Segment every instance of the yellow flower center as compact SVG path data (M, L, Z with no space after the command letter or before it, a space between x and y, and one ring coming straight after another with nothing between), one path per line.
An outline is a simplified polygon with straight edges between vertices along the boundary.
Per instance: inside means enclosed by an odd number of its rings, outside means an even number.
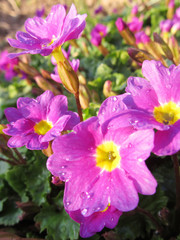
M34 127L35 134L36 133L39 135L45 135L53 126L51 122L45 120L41 120L41 121L37 123Z
M96 166L102 168L102 169L110 172L119 166L121 157L120 158L119 151L119 147L112 141L107 141L102 144L98 145L96 149Z
M169 102L161 106L155 107L153 113L156 120L157 121L166 125L171 125L173 124L180 119L180 107L176 105L177 104L169 100Z

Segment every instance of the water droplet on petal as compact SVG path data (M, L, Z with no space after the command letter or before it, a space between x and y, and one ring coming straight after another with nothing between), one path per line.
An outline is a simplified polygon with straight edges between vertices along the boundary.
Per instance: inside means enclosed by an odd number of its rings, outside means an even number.
M69 161L69 158L65 158L66 161Z
M128 148L132 148L132 144L130 142L128 145Z
M118 109L116 107L113 107L112 112L114 112Z
M71 203L72 202L66 201L65 203L65 207L68 208Z
M83 199L87 198L88 192L82 192L80 195L81 198Z
M139 162L143 162L143 159L141 158L138 159Z
M117 101L117 97L113 97L113 100L114 102Z
M87 213L87 209L86 208L82 210L81 213L83 216Z
M111 219L112 223L114 220L113 216Z
M172 88L172 84L168 84L167 83L166 88L171 89Z

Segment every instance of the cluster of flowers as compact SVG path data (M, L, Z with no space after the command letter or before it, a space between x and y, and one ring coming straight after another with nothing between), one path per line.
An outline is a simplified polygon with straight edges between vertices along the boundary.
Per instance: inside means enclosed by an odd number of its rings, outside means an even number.
M172 32L170 33L175 34L179 29L180 31L180 7L178 8L177 8L174 15L172 19L167 19L160 22L160 27L161 31L165 33L168 32Z
M175 154L180 148L180 95L178 95L180 67L173 65L166 69L159 61L143 61L142 71L145 78L129 77L125 94L108 98L102 103L97 117L92 117L85 121L80 122L77 114L67 110L67 98L62 95L55 96L48 90L35 99L27 98L18 98L17 108L6 108L5 114L10 124L3 130L5 134L12 136L8 142L8 147L20 147L24 145L31 150L48 148L49 141L53 141L52 146L53 154L47 159L47 168L54 176L65 182L64 201L64 206L71 218L80 223L80 233L82 237L88 237L101 230L105 227L114 228L123 212L129 211L136 208L139 200L138 193L146 195L155 194L157 183L144 162L150 155L151 151L159 156ZM27 20L25 24L27 33L17 32L17 40L9 39L9 43L15 47L25 49L26 51L10 55L14 57L26 53L46 55L56 53L65 41L79 37L85 26L85 15L78 15L73 4L67 16L64 6L57 5L52 8L51 12L45 20L37 17ZM68 134L67 130L72 130Z

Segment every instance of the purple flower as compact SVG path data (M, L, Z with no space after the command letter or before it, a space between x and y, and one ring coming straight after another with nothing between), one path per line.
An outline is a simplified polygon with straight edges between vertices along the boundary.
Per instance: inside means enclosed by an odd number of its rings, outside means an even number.
M129 211L136 208L139 200L138 193L150 195L155 193L157 183L146 166L145 161L148 158L153 147L154 133L152 129L148 130L142 130L136 131L132 126L124 127L127 126L128 118L123 114L122 119L118 118L119 129L111 130L111 127L105 128L98 120L105 122L111 116L105 115L102 110L98 117L93 117L77 125L73 128L73 132L56 138L52 145L53 155L47 160L47 167L54 176L58 176L61 180L66 182L64 197L64 206L68 212L80 210L82 215L86 218L94 213L102 211L109 205L120 211ZM112 112L114 110L108 109Z
M41 17L43 16L45 12L45 8L43 6L41 9L37 9L36 12L36 16L40 18Z
M124 22L122 18L118 18L115 23L117 28L119 32L123 31L126 27L127 29L127 24Z
M135 17L133 17L131 21L132 22L127 23L127 24L129 28L132 32L137 32L141 30L143 25L143 21L140 21L139 18Z
M72 4L68 14L66 16L66 11L63 5L58 4L52 7L50 14L45 19L37 17L27 19L25 23L25 28L27 32L23 32L19 31L16 35L17 40L13 39L7 39L10 45L16 48L25 49L25 51L18 53L10 54L11 58L24 54L28 53L33 54L40 54L44 56L51 54L53 50L60 46L65 42L69 40L78 38L85 27L85 22L86 14L81 15L77 15L76 7Z
M107 27L105 25L101 24L98 24L92 29L91 34L91 43L96 46L102 45L101 44L102 38L104 38L107 34Z
M1 51L0 58L0 70L4 72L5 72L5 79L8 81L12 80L12 78L18 75L16 71L14 69L15 66L17 66L19 61L18 58L13 59L9 59L8 57L8 53L9 54L7 50L6 50L2 52Z
M103 11L103 7L100 5L99 7L94 10L94 14L98 14Z
M61 49L66 59L68 59L69 62L72 68L75 72L77 72L79 67L80 61L79 59L74 59L71 61L69 60L71 48L71 45L70 45L67 52L63 49ZM59 83L63 83L62 82L58 73L58 69L56 61L54 57L52 55L51 61L54 66L55 64L54 73L51 74L51 78L55 81Z
M179 19L180 21L180 7L176 9L175 13L173 18L178 20Z
M135 16L138 12L138 5L136 5L132 8L131 13L131 15Z
M134 120L131 124L135 127L140 129L145 128L154 128L157 130L155 134L155 139L154 143L155 145L153 151L156 154L160 156L166 155L170 155L174 154L180 150L180 97L179 93L180 83L180 65L178 66L171 65L169 68L164 67L161 62L155 61L154 60L150 61L145 60L142 65L142 70L143 74L146 79L138 77L131 77L128 79L126 91L132 95L130 96L132 100L136 106L130 104L131 108L138 109L139 113L134 113Z
M144 31L139 31L141 32L137 32L135 35L136 40L136 44L142 43L145 44L150 42L151 40L149 36L147 35L146 34Z
M93 214L87 217L85 217L81 214L80 210L75 211L71 212L68 212L71 218L75 221L79 223L80 223L80 236L84 238L90 237L94 235L97 232L99 232L105 227L112 229L117 225L119 218L122 214L122 212L111 206L109 206L104 210L100 212L93 213Z
M169 19L165 19L167 20L162 20L160 23L160 28L162 32L170 32L171 28L173 24L173 21Z
M52 140L56 137L60 135L62 131L70 130L79 122L79 118L77 114L68 110L67 105L67 97L62 95L54 96L51 91L47 91L35 99L24 97L19 98L17 102L17 109L12 107L5 109L5 114L7 119L10 123L7 128L3 130L5 134L12 136L8 141L8 145L10 148L26 146L28 149L35 150L46 149L48 146L48 142Z

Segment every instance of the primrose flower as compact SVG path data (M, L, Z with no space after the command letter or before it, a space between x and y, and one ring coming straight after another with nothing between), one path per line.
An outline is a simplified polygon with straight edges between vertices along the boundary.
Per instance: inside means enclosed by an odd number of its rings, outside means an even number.
M133 17L131 21L132 22L127 23L127 24L129 28L132 32L137 32L141 30L143 25L143 21L140 21L139 18L135 17Z
M171 28L173 24L173 21L169 19L165 19L167 20L162 20L160 23L160 28L162 32L170 32Z
M101 24L98 24L92 29L91 34L91 43L96 46L102 45L101 44L102 38L106 36L107 34L107 27L105 25Z
M52 145L53 153L49 158L47 162L47 168L54 176L58 176L61 180L66 182L64 196L64 206L68 212L79 210L84 217L88 217L94 213L102 211L110 205L120 211L129 211L137 207L138 201L138 193L150 195L155 193L157 183L146 166L144 160L148 158L153 147L154 133L152 129L148 130L142 130L136 131L132 126L128 127L121 127L120 125L118 130L113 131L109 128L104 127L99 122L99 117L93 117L77 125L73 128L73 132L59 137L55 139ZM123 116L122 123L126 124L128 119ZM103 114L100 119L105 122L106 118Z
M133 101L136 106L131 108L137 109L142 112L144 116L141 115L141 119L138 120L137 114L134 114L134 121L130 123L137 128L154 128L157 130L155 134L154 148L153 151L156 154L160 156L166 155L170 155L174 154L180 150L180 97L179 93L180 83L180 65L178 66L171 65L169 68L164 67L162 63L154 60L150 61L145 60L142 65L142 73L146 79L138 77L131 77L128 79L126 91L130 93Z
M8 55L12 58L16 57L22 54L28 54L26 53L35 54L40 54L44 56L51 54L53 50L61 46L66 41L78 38L85 27L85 22L86 14L81 15L77 15L76 7L72 4L68 14L66 16L66 11L63 5L58 4L52 7L50 14L45 19L38 17L30 18L25 21L25 26L26 32L20 32L22 31L17 32L16 36L17 40L13 39L8 39L9 44L13 47L23 49L25 49L25 51Z
M141 44L139 43L145 44L149 43L151 40L149 36L143 31L139 31L141 32L137 32L135 35L136 40L136 44Z
M61 49L63 54L66 59L68 59L69 62L72 68L75 72L77 72L79 67L80 61L79 59L73 59L71 62L69 59L71 49L71 45L70 45L67 52L63 49ZM58 73L58 70L57 63L54 57L52 56L51 60L52 64L56 65L54 69L54 73L51 74L51 78L55 81L59 83L63 83L62 82Z
M5 79L8 81L13 80L11 79L19 74L14 70L15 65L16 66L17 66L19 61L18 58L13 59L9 59L8 54L9 54L7 50L6 50L2 52L1 51L0 58L0 70L4 72L5 72Z
M56 96L55 97L51 91L47 91L35 99L24 97L19 98L17 102L17 109L12 107L5 109L5 113L7 120L11 123L2 131L6 134L12 136L8 141L8 145L10 148L21 147L25 145L28 149L35 150L46 149L48 146L48 142L52 140L56 137L60 135L64 131L71 130L73 126L79 122L79 118L76 113L67 110L67 100L66 96L60 95Z
M87 238L92 236L97 232L99 232L105 227L112 229L117 225L119 218L122 214L122 212L111 206L108 206L107 208L102 211L94 213L91 215L87 217L84 217L79 210L73 212L69 212L70 217L75 221L79 223L80 223L80 236L84 238Z
M45 11L44 5L41 9L37 9L36 12L36 16L38 17L42 17L44 15Z

